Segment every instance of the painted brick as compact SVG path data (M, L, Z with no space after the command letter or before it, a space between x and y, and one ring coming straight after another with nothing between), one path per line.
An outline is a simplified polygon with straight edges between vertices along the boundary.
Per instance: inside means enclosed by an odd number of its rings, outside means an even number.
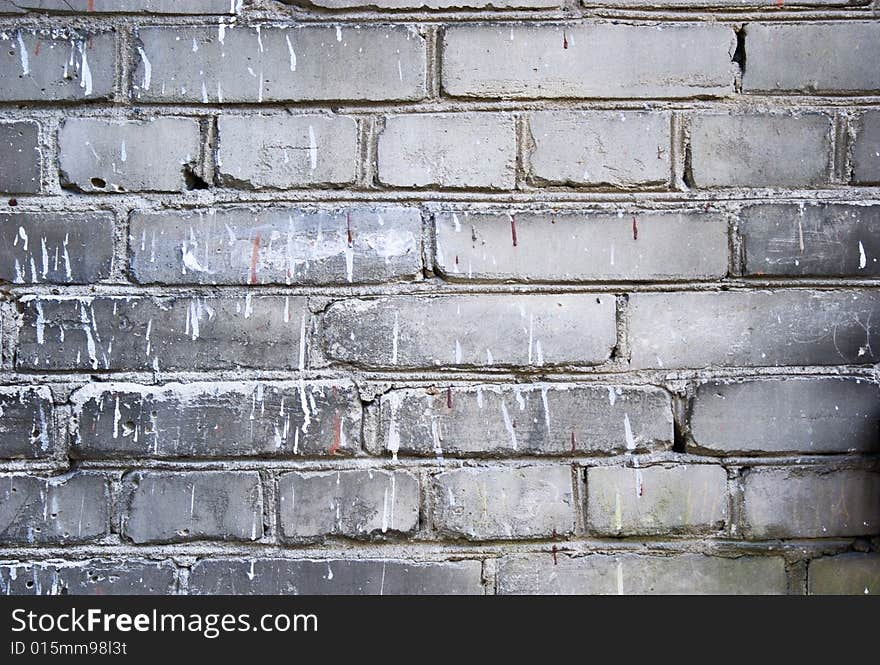
M3 157L0 161L0 191L12 193L37 193L41 191L42 168L41 163L42 156L39 135L39 126L36 122L24 121L20 122L0 122L0 153Z
M20 563L16 562L0 563L0 593L15 595L172 595L175 589L176 567L172 561L119 560L94 559L83 561L53 561Z
M855 136L852 155L853 182L860 184L880 184L880 111L870 111L861 115L855 122Z
M808 569L808 593L816 595L875 595L880 593L880 555L876 554L848 553L843 555L824 557L810 561Z
M40 458L52 455L55 449L56 435L54 424L54 412L51 392L48 387L26 386L2 386L0 390L0 459L17 458Z

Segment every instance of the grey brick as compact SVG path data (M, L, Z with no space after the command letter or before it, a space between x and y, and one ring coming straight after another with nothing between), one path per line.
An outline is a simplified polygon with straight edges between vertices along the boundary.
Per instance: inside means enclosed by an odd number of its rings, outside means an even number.
M202 298L130 296L62 297L27 296L21 299L23 318L16 358L17 367L47 370L70 369L137 369L158 371L164 369L216 369L240 367L290 369L304 366L305 344L309 323L305 299L297 296L249 296L243 297L206 297Z
M874 383L866 380L830 378L801 379L789 377L784 379L749 381L740 383L708 382L698 387L690 420L691 433L697 449L721 454L752 453L810 453L880 452L880 388Z
M50 478L22 475L7 475L0 478L0 541L7 545L20 544L39 544L43 545L81 543L95 540L109 534L110 506L109 484L104 476L88 473L77 473L70 475Z
M295 472L282 475L279 480L279 524L283 540L298 542L320 541L329 536L340 536L352 538L365 538L387 534L412 534L418 529L420 493L417 477L405 471L368 470L343 470L320 472Z
M747 66L743 77L743 91L748 92L788 92L823 93L875 91L880 90L880 71L875 65L880 59L880 24L873 22L824 22L820 24L793 23L773 25L747 24L746 31Z
M151 13L182 14L233 14L240 10L242 0L157 0L0 0L0 13L23 13L29 11L39 11L69 13Z
M124 476L122 492L122 536L135 543L183 542L197 540L225 540L252 541L260 539L263 533L262 507L263 503L260 477L257 472L163 472L137 471Z
M481 578L482 566L480 561L468 560L449 562L416 562L412 561L351 559L305 560L260 558L251 560L231 559L203 559L196 562L189 577L188 593L212 595L222 594L241 595L275 594L294 595L420 595L462 594L481 595L483 591Z
M863 470L848 470L830 471L825 469L760 467L747 470L743 483L744 504L743 511L743 534L751 539L788 538L817 538L841 536L858 536L875 534L880 520L880 473Z
M518 366L597 365L608 360L616 343L615 301L612 295L579 294L575 295L473 295L434 297L388 297L371 300L346 300L335 303L326 310L323 322L323 341L325 352L331 359L369 367L448 367L471 366L485 367ZM506 331L505 335L496 334L500 330Z
M739 226L745 258L744 273L752 275L824 276L848 276L871 277L880 276L880 242L876 238L880 229L880 205L852 205L837 203L803 203L799 204L769 204L748 206L740 213Z
M35 283L86 284L109 278L112 263L114 236L114 216L110 212L59 213L26 212L22 213L0 214L0 279L16 283Z
M187 174L197 172L201 149L200 127L196 119L162 117L149 120L114 120L103 118L67 118L59 131L59 166L62 185L88 192L123 191L181 191L188 187Z
M700 0L696 2L692 0L582 0L582 4L587 7L654 8L665 7L686 10L697 10L694 8L734 8L738 10L749 8L758 8L764 10L768 7L766 0ZM869 4L871 0L783 0L784 8L803 7L854 7Z
M126 383L88 384L71 396L76 424L73 454L85 458L125 457L196 458L256 456L269 457L352 455L360 450L361 409L355 386L350 381L212 382L186 384L172 383L161 386L144 386Z
M880 111L870 111L861 115L855 122L856 131L852 154L853 182L863 184L880 184Z
M380 404L382 444L384 449L394 454L435 455L499 455L616 454L635 449L643 451L671 449L673 440L672 408L669 395L660 389L566 384L499 385L495 384L441 388L415 388L394 390L382 396Z
M444 113L389 116L378 139L378 177L381 184L403 187L421 187L511 189L515 187L516 143L514 119L512 115L501 113Z
M731 60L736 44L735 32L728 27L707 24L643 26L585 23L562 25L524 25L520 22L458 26L446 28L442 42L443 88L449 95L465 97L542 98L634 97L638 98L712 96L732 95L736 67Z
M725 187L815 187L827 185L829 177L832 119L823 113L806 112L793 114L773 113L710 113L694 115L691 119L690 132L691 178L696 188Z
M653 535L684 533L713 533L723 528L728 519L727 474L723 467L715 465L676 465L626 468L618 467L588 467L586 478L587 502L587 526L592 532L608 536Z
M107 99L112 96L115 87L116 41L114 32L97 32L91 33L68 30L20 30L0 33L0 101L38 101Z
M330 9L366 8L393 9L443 9L474 8L497 9L527 8L532 9L557 8L563 5L563 0L308 0L309 4ZM295 4L298 0L281 0L290 4Z
M810 291L806 290L700 292L665 294L640 293L631 295L629 301L631 368L696 368L708 366L762 366L872 364L880 360L880 348L876 351L871 347L870 338L879 332L875 321L880 310L880 295L866 290Z
M135 52L134 97L144 101L215 103L336 100L371 101L422 99L426 93L426 42L412 25L303 25L286 27L221 25L217 26L168 26L139 28Z
M727 221L721 214L692 211L674 213L647 211L608 213L597 211L516 211L504 212L444 210L435 214L437 267L445 277L455 280L505 280L531 282L631 281L722 278L728 273L728 254Z
M548 466L485 468L463 468L436 474L433 479L434 486L431 496L434 524L443 536L475 540L528 539L570 534L575 529L575 515L571 470L568 465Z
M880 593L880 554L847 553L841 555L824 557L810 561L808 569L808 593L816 595L875 595Z
M93 559L82 561L47 561L21 563L17 562L0 563L0 593L9 595L172 595L175 589L176 567L172 561L152 561L123 559L117 560Z
M735 595L786 594L787 586L784 559L776 556L727 558L700 554L680 554L669 556L638 555L634 554L571 556L560 552L554 557L550 553L510 555L501 558L498 567L498 594L603 594L652 595L687 594Z
M336 186L353 183L357 173L357 125L354 119L332 115L283 115L279 116L221 116L218 121L219 148L217 154L217 164L220 183L224 185L258 189L263 188L290 188L321 185Z
M39 125L35 122L24 121L20 122L0 122L0 191L12 193L39 193L41 189L42 168L41 163L42 156L39 135Z
M642 186L668 186L671 178L671 112L597 111L578 112L570 111L544 111L529 114L528 121L531 139L535 142L528 159L528 174L535 183L577 186L605 186L627 188Z
M54 425L52 395L49 387L27 386L0 387L0 459L17 458L40 458L52 455L55 448L56 434Z

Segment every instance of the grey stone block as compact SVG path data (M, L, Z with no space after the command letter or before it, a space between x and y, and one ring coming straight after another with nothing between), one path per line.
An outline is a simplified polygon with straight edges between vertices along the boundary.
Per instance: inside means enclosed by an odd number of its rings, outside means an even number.
M153 561L122 559L94 559L83 561L45 561L0 563L0 594L17 595L172 595L175 589L176 567L172 561Z
M562 6L562 0L281 0L289 4L313 5L330 9L377 8L381 10L416 9L445 9L454 10L459 8L512 9L520 8L535 9L548 9Z
M808 593L815 595L875 595L880 593L880 556L876 553L849 553L840 555L824 557L810 561L808 569Z
M880 184L880 111L868 111L860 116L855 122L855 138L852 151L853 182L860 184Z
M48 387L28 386L2 386L0 390L0 459L17 458L42 458L52 455L55 449L56 435L54 424L54 410L51 391Z
M39 125L35 122L24 121L20 122L0 122L0 191L11 193L37 193L41 192L42 167L41 163L42 157L39 135Z
M242 0L72 0L0 0L0 13L24 13L30 11L38 11L68 13L130 13L201 14L234 14L240 11Z

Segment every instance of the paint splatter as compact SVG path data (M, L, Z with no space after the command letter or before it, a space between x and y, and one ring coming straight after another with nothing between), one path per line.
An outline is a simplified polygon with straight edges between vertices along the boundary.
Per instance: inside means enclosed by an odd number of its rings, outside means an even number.
M510 219L511 227L512 243L515 248L518 243L516 227L516 220L515 215L510 214Z
M257 284L257 264L259 257L260 243L261 237L259 232L257 232L254 238L251 261L251 265L250 284Z
M334 440L329 450L329 455L334 455L338 453L341 447L342 435L342 423L340 415L337 413L335 417L334 432Z

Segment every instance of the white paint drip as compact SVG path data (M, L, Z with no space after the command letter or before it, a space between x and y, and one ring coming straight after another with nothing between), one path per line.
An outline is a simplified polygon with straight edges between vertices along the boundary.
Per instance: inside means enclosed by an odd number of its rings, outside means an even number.
M23 40L21 31L19 31L17 35L17 39L19 46L19 52L22 71L22 75L25 76L29 75L29 57Z
M507 408L505 403L502 398L501 405L501 409L505 427L511 439L511 446L515 451L518 447L516 433L512 425L512 422Z
M548 391L547 387L542 387L541 390L542 405L543 405L545 423L547 431L550 432L551 424L550 415L548 401Z
M42 345L44 342L45 320L41 301L38 300L34 302L37 315L35 323L37 344Z
M289 35L285 35L285 38L287 45L289 53L289 62L290 72L296 72L297 60L296 55L290 39Z
M858 243L859 251L859 269L864 269L867 264L867 260L866 255L863 244L860 240Z
M636 448L636 445L630 421L628 414L625 414L624 423L625 432L626 448L629 452Z
M391 361L393 365L398 365L398 355L399 333L399 313L395 311L392 339L392 357Z
M314 130L312 125L309 125L308 131L309 135L309 146L310 166L311 170L315 170L317 166L317 147L315 135Z
M142 82L142 89L146 90L150 89L152 74L152 69L151 64L147 57L146 53L142 47L137 47L137 50L141 58L143 64L144 70ZM222 35L221 37L221 44L222 42Z
M82 87L86 96L92 94L92 76L87 59L86 44L81 41L78 48L81 55L81 72L80 87Z

